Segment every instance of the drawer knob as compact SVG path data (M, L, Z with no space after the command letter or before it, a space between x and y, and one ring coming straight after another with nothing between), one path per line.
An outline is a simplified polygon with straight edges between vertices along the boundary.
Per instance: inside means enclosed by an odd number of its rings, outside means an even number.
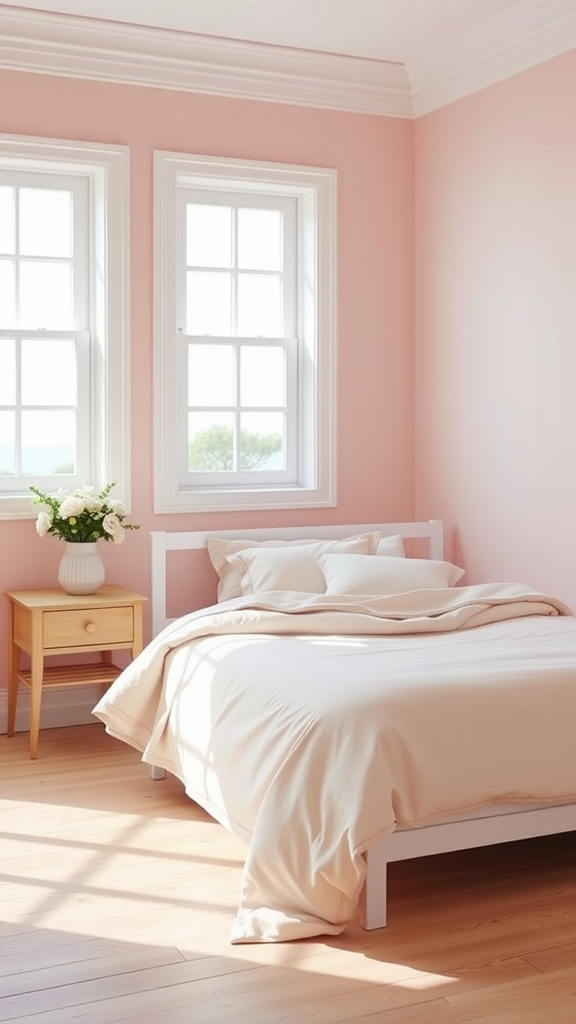
M95 632L96 630L96 625L94 622L90 621L86 624L85 628L87 632L91 634Z

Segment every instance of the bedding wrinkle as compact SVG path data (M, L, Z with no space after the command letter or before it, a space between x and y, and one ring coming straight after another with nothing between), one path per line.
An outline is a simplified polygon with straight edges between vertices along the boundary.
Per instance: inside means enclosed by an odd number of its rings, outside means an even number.
M239 904L230 935L231 942L276 942L342 932L354 912L366 873L364 854L371 841L400 827L416 827L456 813L514 800L517 804L576 801L576 618L564 603L517 584L489 584L371 598L292 593L245 596L184 617L165 629L115 681L93 711L110 733L139 748L145 761L166 767L183 782L187 793L248 844Z

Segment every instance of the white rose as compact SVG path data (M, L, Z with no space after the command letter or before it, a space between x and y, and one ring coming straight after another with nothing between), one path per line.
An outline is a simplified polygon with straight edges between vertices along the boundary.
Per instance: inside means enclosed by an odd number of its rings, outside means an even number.
M52 524L52 516L47 512L43 511L38 514L36 522L36 530L40 537L45 536Z
M102 525L105 532L109 534L115 544L122 544L125 538L125 532L120 520L117 515L110 513L103 518Z
M98 497L88 494L86 494L83 499L86 510L91 513L95 513L100 512L102 507L102 503Z
M83 499L75 495L71 495L62 501L59 512L61 518L66 519L79 516L85 509L85 503Z

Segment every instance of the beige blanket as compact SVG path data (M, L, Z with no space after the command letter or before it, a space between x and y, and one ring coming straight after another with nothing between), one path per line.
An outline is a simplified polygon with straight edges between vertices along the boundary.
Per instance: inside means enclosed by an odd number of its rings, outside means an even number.
M162 765L183 780L188 794L249 843L240 905L231 936L232 942L276 941L341 932L355 908L366 872L362 853L372 840L400 824L414 827L440 816L500 801L553 801L576 799L576 620L564 603L515 584L493 584L440 590L426 590L385 598L350 598L278 593L238 599L183 617L161 633L114 683L94 710L110 733L141 750L145 762Z

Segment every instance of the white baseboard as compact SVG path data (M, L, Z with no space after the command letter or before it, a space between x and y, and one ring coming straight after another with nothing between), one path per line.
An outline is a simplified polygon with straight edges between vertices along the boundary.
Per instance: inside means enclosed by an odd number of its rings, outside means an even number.
M59 689L43 689L40 728L44 729L97 723L98 719L90 713L104 692L103 687L82 685L77 687L70 687ZM17 707L15 731L28 731L30 720L30 692L26 689L20 688ZM0 733L6 734L7 729L7 690L0 690Z

